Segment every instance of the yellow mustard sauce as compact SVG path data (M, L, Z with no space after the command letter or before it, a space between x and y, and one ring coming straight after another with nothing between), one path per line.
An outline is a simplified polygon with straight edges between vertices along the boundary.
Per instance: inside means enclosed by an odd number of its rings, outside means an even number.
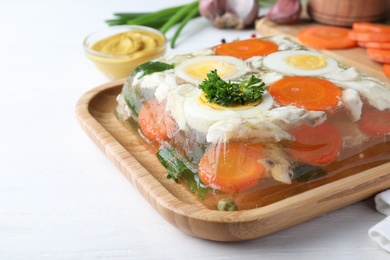
M130 31L111 36L95 43L91 48L97 51L109 54L124 55L130 55L138 52L152 50L163 43L164 38L152 32L142 31Z
M99 69L109 77L115 79L128 77L135 68L144 63L162 56L166 50L166 40L163 35L152 31L142 30L132 30L107 37L96 42L91 45L92 52L87 53L87 55L95 64Z

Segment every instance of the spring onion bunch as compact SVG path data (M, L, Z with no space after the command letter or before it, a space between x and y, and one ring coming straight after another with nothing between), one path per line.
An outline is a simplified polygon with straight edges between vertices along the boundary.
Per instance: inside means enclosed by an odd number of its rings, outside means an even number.
M175 48L175 43L179 35L188 22L196 17L203 16L213 22L214 26L221 28L228 27L241 29L242 27L227 24L223 26L216 26L216 20L222 15L226 13L232 13L243 19L245 26L252 24L257 16L259 9L259 5L264 6L270 6L276 0L242 0L238 1L218 0L196 0L196 1L186 4L176 6L148 13L114 13L115 19L106 20L106 23L111 26L128 24L129 25L138 25L150 27L160 30L164 34L173 27L177 25L173 36L170 43L171 48Z

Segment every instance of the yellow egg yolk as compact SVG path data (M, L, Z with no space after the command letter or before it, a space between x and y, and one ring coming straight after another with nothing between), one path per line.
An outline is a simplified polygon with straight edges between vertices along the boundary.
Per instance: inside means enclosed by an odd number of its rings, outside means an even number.
M185 73L192 77L193 78L200 80L202 80L206 78L208 73L212 70L216 69L219 76L223 79L235 74L238 70L236 66L233 64L226 62L218 60L209 60L205 61L201 61L193 63L192 63L184 69Z
M328 65L324 56L304 55L293 55L291 56L290 56L285 59L286 63L293 67L301 69L312 70L319 69L324 67Z
M243 110L252 108L258 105L262 102L262 99L257 100L252 102L248 101L243 105L239 104L235 104L230 106L222 106L214 102L209 102L204 93L203 91L200 96L198 98L198 102L203 105L211 108L217 110L228 110L226 109L233 110Z

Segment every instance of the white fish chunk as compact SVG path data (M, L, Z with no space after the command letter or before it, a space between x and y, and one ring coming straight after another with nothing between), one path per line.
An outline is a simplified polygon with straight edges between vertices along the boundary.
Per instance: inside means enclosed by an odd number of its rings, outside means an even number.
M167 93L167 103L166 105L167 111L171 113L175 120L178 125L179 129L184 131L188 130L188 127L186 117L184 112L184 108L183 108L186 97L192 90L193 92L193 86L189 84L183 84L181 85L180 85L175 89Z
M316 126L322 123L326 120L326 113L322 111L309 111L303 108L299 108L295 106L282 106L284 107L275 108L271 110L266 111L260 115L265 118L263 119L273 123L283 128L287 128L296 127L304 124L312 126Z
M334 83L337 84L340 88L345 89L349 88L354 90L358 92L362 96L367 99L369 104L374 107L380 110L390 109L390 89L384 85L386 83L381 83L375 80L365 79L360 81L344 81L330 80Z
M293 174L293 172L291 168L291 164L288 157L282 150L277 147L267 147L269 148L265 151L265 155L266 159L263 160L262 163L266 169L274 179L283 183L290 184Z
M132 113L125 100L122 94L119 94L116 99L117 103L116 112L119 118L123 120L125 120L129 119L132 115Z
M245 59L245 63L249 66L248 67L256 69L258 69L262 68L262 64L263 56L255 56L246 60Z
M347 89L342 91L342 94L341 99L344 105L349 111L353 122L357 121L361 118L362 110L363 103L357 91L353 89Z
M284 76L281 74L277 72L267 72L263 74L260 77L266 86L270 86L271 85L277 81L283 78Z
M210 126L207 135L207 142L228 142L229 140L236 139L246 140L254 142L278 142L284 140L292 141L295 139L286 130L286 129L299 126L304 124L312 126L316 126L322 123L326 120L326 113L322 111L308 111L304 109L293 106L286 106L277 108L260 113L256 118L245 119L239 118L232 118L219 121Z
M246 140L253 143L260 142L278 142L282 140L288 140L292 141L295 139L291 135L276 125L270 122L259 119L251 119L233 118L219 121L210 126L206 138L207 142L214 143L221 142L225 143L233 139Z
M327 79L330 79L344 81L349 81L358 79L360 77L360 73L359 72L356 68L352 67L347 67L349 68L338 68L335 70L330 72L323 75L322 76Z

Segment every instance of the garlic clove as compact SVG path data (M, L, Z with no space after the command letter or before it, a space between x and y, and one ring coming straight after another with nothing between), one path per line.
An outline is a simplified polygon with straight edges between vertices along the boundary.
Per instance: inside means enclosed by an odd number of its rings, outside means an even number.
M300 0L279 0L271 7L266 16L267 19L279 24L291 24L298 21L300 17L302 10L302 6Z
M259 9L259 5L257 0L249 0L245 1L239 0L227 0L226 12L230 12L235 14L242 19L245 27L250 25L254 23L255 19L258 17Z
M257 0L199 0L199 11L201 15L211 21L215 27L220 28L229 28L242 29L251 25L255 22L259 12L259 6Z
M201 15L209 20L213 20L217 17L219 8L218 7L218 1L212 0L202 0L200 1L199 2L199 11Z

